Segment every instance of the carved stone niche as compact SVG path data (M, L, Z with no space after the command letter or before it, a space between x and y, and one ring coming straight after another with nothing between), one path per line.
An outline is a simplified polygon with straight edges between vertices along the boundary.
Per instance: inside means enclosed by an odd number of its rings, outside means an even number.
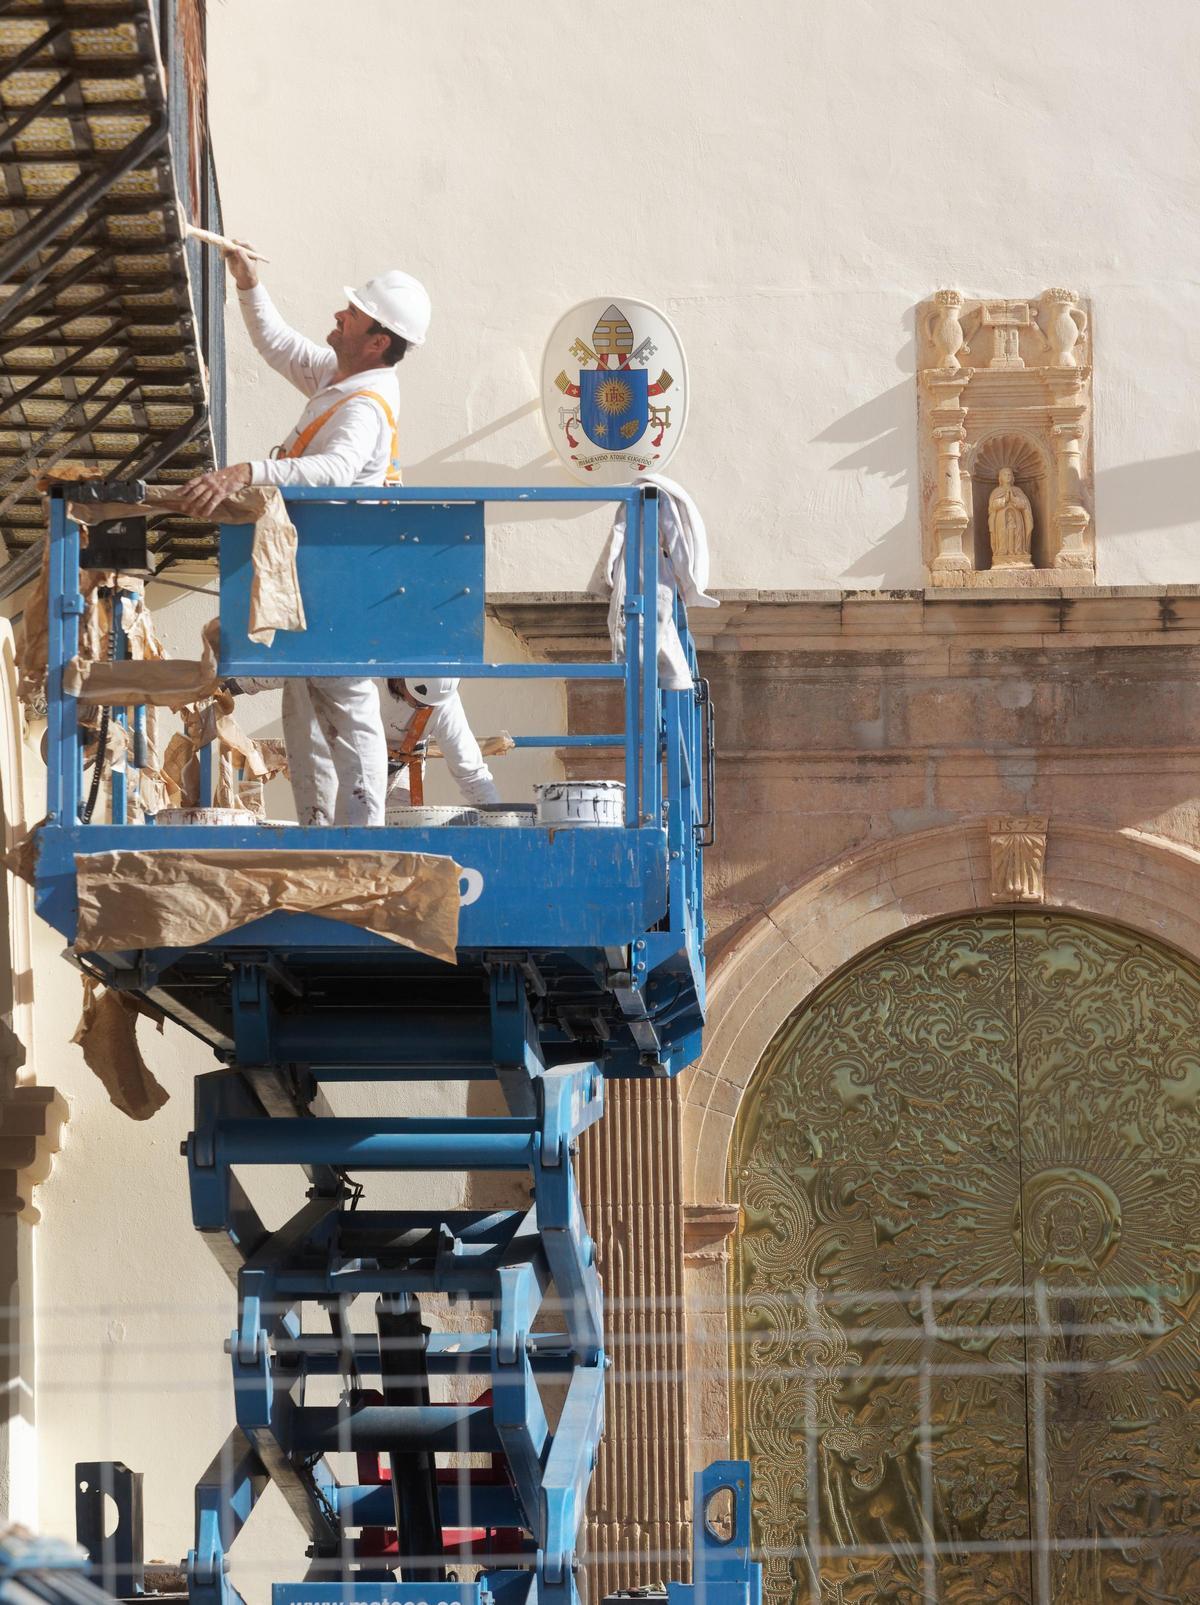
M929 580L933 586L1027 587L1093 584L1095 575L1092 519L1091 362L1090 320L1084 303L1072 291L1051 287L1034 300L968 299L955 289L941 290L918 308L918 399L924 556Z

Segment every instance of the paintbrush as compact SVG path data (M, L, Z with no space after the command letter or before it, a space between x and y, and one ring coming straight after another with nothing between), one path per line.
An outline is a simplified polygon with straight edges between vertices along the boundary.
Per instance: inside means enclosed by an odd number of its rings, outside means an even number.
M269 259L256 252L252 247L215 232L188 223L186 227L188 235L199 240L225 250L240 250L252 261L268 263Z

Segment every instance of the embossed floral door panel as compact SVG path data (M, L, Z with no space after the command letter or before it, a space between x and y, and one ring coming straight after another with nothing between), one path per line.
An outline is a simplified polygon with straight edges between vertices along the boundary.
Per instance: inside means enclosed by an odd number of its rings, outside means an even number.
M1200 1599L1200 1553L1186 1535L1197 1517L1197 1279L1200 1208L1200 976L1176 956L1130 935L1055 916L992 914L923 929L875 952L823 989L778 1033L743 1100L733 1147L731 1193L743 1206L735 1250L735 1442L754 1460L756 1513L772 1600L1061 1602Z
M1057 917L1022 917L1015 922L1022 1173L1020 1224L1026 1283L1042 1290L1027 1307L1030 1421L1044 1421L1044 1468L1034 1467L1033 1531L1049 1533L1057 1548L1042 1563L1043 1596L1058 1601L1103 1600L1200 1601L1200 1259L1200 976L1177 956L1137 936Z

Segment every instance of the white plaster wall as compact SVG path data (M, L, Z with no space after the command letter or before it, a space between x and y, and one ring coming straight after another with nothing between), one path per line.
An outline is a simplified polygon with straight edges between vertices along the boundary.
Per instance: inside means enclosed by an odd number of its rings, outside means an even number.
M709 514L717 586L906 586L920 584L912 306L938 286L1022 296L1062 283L1093 300L1099 577L1103 584L1194 580L1197 523L1200 206L1194 88L1200 21L1184 0L1139 7L1112 0L1003 0L985 9L889 0L610 1L602 10L529 0L226 0L210 7L211 113L227 224L273 258L266 278L289 317L319 336L348 284L394 263L422 276L435 301L430 342L404 364L404 451L411 482L509 479L559 481L533 406L544 340L559 314L582 297L616 291L661 303L677 323L691 363L692 417L674 467ZM548 516L499 531L492 543L492 586L520 590L587 585L600 537L587 521ZM231 344L232 452L259 452L292 424L296 403L276 379L258 377L237 329Z

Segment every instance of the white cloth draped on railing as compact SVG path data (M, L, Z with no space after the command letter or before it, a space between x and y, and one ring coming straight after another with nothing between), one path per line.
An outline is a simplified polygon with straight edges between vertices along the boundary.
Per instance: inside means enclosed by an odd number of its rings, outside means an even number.
M709 552L705 524L691 495L675 481L654 473L636 477L634 485L656 487L659 492L659 544L657 605L659 674L663 690L690 690L694 683L672 614L676 586L686 607L715 608L720 601L708 594ZM611 588L608 622L614 660L620 660L625 650L625 567L626 507L619 505L604 560L605 579Z

